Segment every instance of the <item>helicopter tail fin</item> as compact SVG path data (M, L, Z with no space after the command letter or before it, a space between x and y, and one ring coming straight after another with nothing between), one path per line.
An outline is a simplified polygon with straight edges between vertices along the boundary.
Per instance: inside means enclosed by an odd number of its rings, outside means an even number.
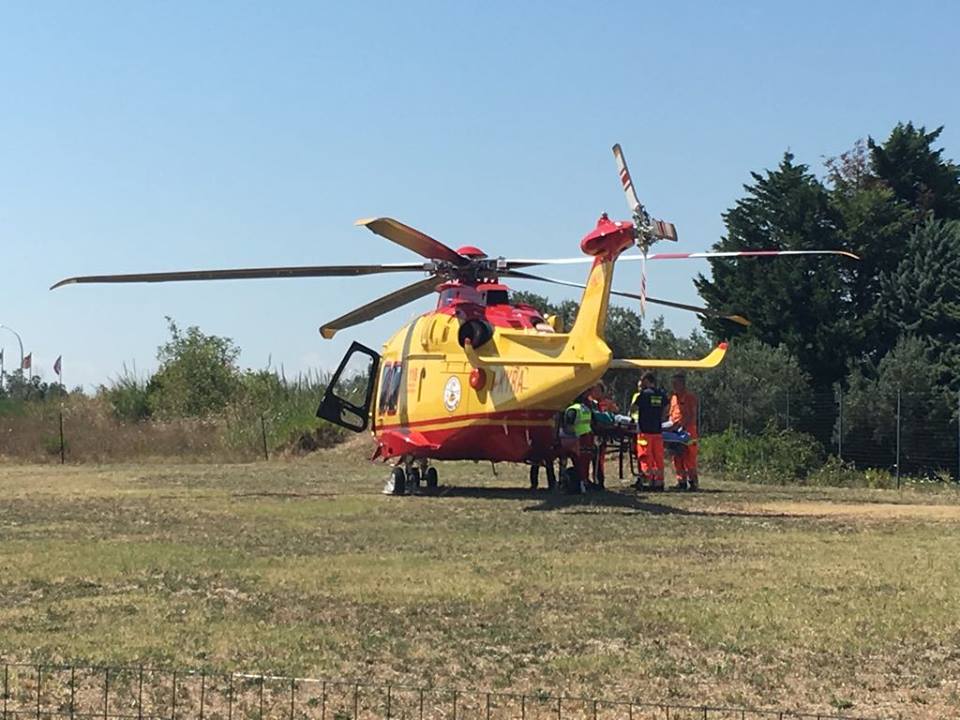
M598 342L603 343L607 318L614 262L610 259L597 257L592 267L583 292L576 318L569 332L569 336L574 348L581 354Z

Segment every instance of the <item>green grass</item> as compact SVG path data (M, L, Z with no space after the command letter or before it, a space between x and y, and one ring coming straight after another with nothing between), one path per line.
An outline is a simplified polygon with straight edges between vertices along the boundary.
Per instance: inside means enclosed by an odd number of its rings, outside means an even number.
M466 463L440 466L445 491L438 497L387 498L379 493L386 470L365 461L364 450L352 444L299 460L242 465L51 467L0 465L0 649L9 659L158 664L196 668L269 671L419 684L576 692L590 695L806 708L864 713L882 711L937 718L960 702L960 504L952 492L845 490L705 482L708 493L637 496L625 489L577 499L525 491L525 471Z

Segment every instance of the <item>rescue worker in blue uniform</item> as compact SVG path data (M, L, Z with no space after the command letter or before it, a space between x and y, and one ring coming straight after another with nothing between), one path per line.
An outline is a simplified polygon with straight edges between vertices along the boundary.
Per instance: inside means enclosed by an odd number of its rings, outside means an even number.
M664 450L662 434L663 425L669 414L669 402L666 393L657 386L655 374L647 371L641 378L637 392L633 396L630 409L631 417L637 425L636 451L640 474L635 485L640 490L646 482L652 490L660 491L664 490Z

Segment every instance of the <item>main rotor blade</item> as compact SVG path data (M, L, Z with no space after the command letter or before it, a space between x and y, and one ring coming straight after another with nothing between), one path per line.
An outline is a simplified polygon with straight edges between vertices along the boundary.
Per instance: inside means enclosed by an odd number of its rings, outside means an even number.
M313 266L307 266L185 271L106 275L82 276L63 279L51 286L51 290L70 284L89 283L124 283L217 280L246 279L357 276L383 273L416 271L429 272L433 268L427 263L398 263L378 265Z
M652 260L662 260L708 258L733 257L764 257L787 256L820 255L840 255L860 261L860 257L850 252L842 250L819 250L764 250L730 251L699 252L687 253L658 253L649 255L647 259ZM639 259L631 257L625 257L620 260Z
M434 292L437 286L443 281L440 276L435 275L383 296L321 326L320 333L326 339L332 338L339 330L371 320L390 311Z
M647 296L645 299L647 303L655 304L693 312L707 316L725 319L744 326L749 326L751 322L739 314L728 315L711 309L654 298ZM584 284L539 276L512 270L502 274L509 276L572 287L582 289L586 287ZM643 299L639 294L611 290L611 294L632 299Z
M840 255L860 261L859 256L845 250L754 250L750 251L728 251L680 253L652 253L647 256L647 260L664 260L733 257L762 257L816 255ZM543 258L505 259L507 268L521 268L539 265L564 265L593 263L596 258L586 256L570 258ZM618 262L642 261L642 257L638 255L620 255Z
M469 264L470 260L437 240L413 228L391 218L365 218L357 221L355 225L366 227L376 234L386 238L426 258L451 262L458 266L464 266Z

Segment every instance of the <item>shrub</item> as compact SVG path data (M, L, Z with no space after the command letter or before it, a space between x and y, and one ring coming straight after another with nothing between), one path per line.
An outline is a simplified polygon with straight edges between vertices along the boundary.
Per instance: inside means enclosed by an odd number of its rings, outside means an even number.
M796 482L804 482L811 471L822 464L824 454L821 446L812 436L794 431L769 428L757 435L746 435L732 429L719 434L705 437L700 440L700 458L704 468L711 469L730 479L752 482L778 484Z
M208 417L223 411L231 401L236 399L241 386L239 370L236 363L240 351L230 338L206 335L193 325L182 332L171 318L167 318L171 339L159 348L157 356L161 363L160 368L150 381L148 387L148 399L150 410L162 417Z
M97 395L105 399L112 409L114 416L120 420L135 422L147 419L151 413L148 395L149 387L148 381L137 377L136 372L124 365L121 374L113 380L110 386L100 386Z

